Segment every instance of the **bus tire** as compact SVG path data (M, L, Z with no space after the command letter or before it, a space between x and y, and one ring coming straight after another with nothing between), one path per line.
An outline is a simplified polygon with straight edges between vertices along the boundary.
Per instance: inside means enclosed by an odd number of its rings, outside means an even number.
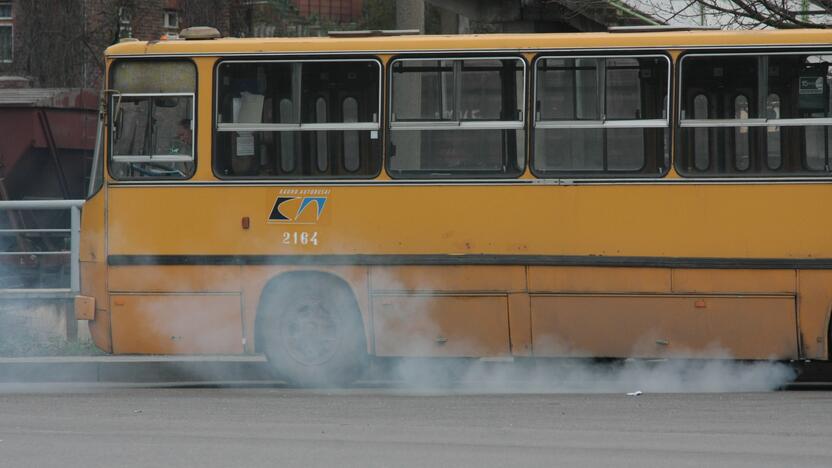
M358 379L365 370L368 360L363 325L356 300L347 284L333 276L317 273L292 274L264 293L260 303L258 336L264 352L274 370L291 384L307 387L321 387L346 385Z

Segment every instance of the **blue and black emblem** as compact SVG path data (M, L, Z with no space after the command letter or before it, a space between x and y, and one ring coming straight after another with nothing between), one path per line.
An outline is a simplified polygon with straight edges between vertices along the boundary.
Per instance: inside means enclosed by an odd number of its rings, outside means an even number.
M303 197L281 196L276 199L268 221L292 223L297 222L307 224L317 222L320 218L323 212L328 197L315 196L311 197ZM315 217L301 217L310 205L315 205Z

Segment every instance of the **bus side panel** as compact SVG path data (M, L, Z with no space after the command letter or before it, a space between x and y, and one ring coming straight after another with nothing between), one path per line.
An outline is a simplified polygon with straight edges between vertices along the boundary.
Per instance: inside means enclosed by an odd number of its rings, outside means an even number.
M478 291L488 292L499 291L505 292L526 290L525 268L521 266L495 266L450 265L446 266L384 266L372 267L370 271L370 280L373 293L388 291L418 291L422 292L439 291L447 292L452 291L465 291L469 292Z
M109 268L109 286L111 293L128 292L174 292L178 293L199 292L221 293L219 292L239 293L241 289L240 274L241 267L236 265L135 265L131 266L114 266Z
M110 311L106 287L107 265L102 262L88 262L80 261L80 278L82 287L81 292L84 296L93 297L95 302L94 319L88 322L91 337L96 346L106 352L112 352L112 345L110 323Z
M530 334L528 299L526 292L526 268L522 266L454 265L450 266L379 266L370 268L370 286L375 348L376 354L382 356L397 356L494 357L512 354L527 355L530 351Z
M243 352L242 329L240 309L240 298L238 294L120 294L111 296L112 324L114 352L118 354L238 354Z
M661 268L561 267L539 267L531 266L528 273L530 292L600 292L604 293L615 292L638 293L671 293L671 269Z
M829 351L830 327L830 312L832 308L832 272L817 270L800 270L798 278L799 290L798 302L800 330L804 352L804 357L810 359L830 359Z
M817 215L808 200L826 199L828 184L782 185L775 190L765 185L678 185L588 186L352 187L327 187L329 200L317 225L296 225L268 222L280 187L113 188L112 209L131 214L115 221L109 230L111 254L124 256L139 255L229 256L268 262L272 256L368 254L379 257L390 254L392 262L402 255L437 255L445 261L465 262L463 254L578 257L588 262L607 255L635 261L640 257L675 259L769 259L788 261L806 258L832 258L828 234L831 220ZM731 273L719 279L706 277L709 273L688 273L659 268L638 273L642 278L627 278L634 270L622 267L618 273L609 269L589 270L557 271L550 279L530 273L530 290L542 293L570 292L719 294L722 287L744 294L783 294L788 290L788 273L770 273L765 270ZM800 309L804 357L826 356L824 319L830 308L823 278L813 287L800 286ZM253 337L254 321L262 286L277 273L306 268L338 273L337 267L281 266L243 266L243 282L246 336ZM406 275L402 287L454 292L479 267L422 267L411 287ZM358 279L347 278L360 304L368 337L372 337L366 270L400 267L342 267L363 272ZM515 286L494 286L496 280L513 283L511 267L493 268L478 292L509 293ZM318 232L319 245L287 245L287 235L303 231ZM486 214L503 213L499 224ZM250 230L241 226L245 217L252 219ZM736 286L720 286L725 278ZM670 286L671 280L678 280L678 290ZM211 210L194 210L193 206L206 206ZM781 352L775 347L763 357ZM806 298L820 291L822 298ZM798 236L792 226L802 226Z
M507 296L463 296L412 295L374 295L372 305L373 309L376 355L383 356L435 357L493 357L510 355L507 307Z
M670 357L756 359L798 359L797 327L794 296L644 296L536 295L531 298L534 356L629 357L649 358Z
M464 262L463 255L524 256L566 256L587 262L608 257L636 260L640 258L693 259L783 259L832 258L832 247L826 234L832 230L832 220L817 214L809 201L829 198L829 186L821 184L767 186L763 184L712 186L685 184L570 186L455 186L406 187L381 185L377 187L341 187L301 189L326 192L327 203L316 224L296 224L270 221L269 217L282 190L302 190L276 187L111 187L111 210L129 215L111 219L109 231L110 255L282 256L315 255L438 256L448 262ZM303 233L316 236L316 242L294 242ZM242 228L244 217L250 220L250 228ZM802 226L799 237L790 226ZM493 213L501 213L500 221L495 223Z
M105 198L107 191L105 187L84 203L81 215L81 231L79 257L82 262L105 262ZM91 288L100 286L96 284L81 285L86 288Z
M110 324L110 314L107 297L107 269L105 247L105 204L107 192L106 186L84 203L81 215L81 232L79 248L81 295L94 298L94 319L88 322L91 337L96 346L107 352L112 352L112 346Z
M509 336L512 356L529 357L532 353L530 297L527 293L511 293L508 295L509 313Z
M719 270L697 269L672 269L672 288L674 293L728 293L757 294L786 294L793 295L797 293L797 275L795 270L738 269L734 270L726 269Z

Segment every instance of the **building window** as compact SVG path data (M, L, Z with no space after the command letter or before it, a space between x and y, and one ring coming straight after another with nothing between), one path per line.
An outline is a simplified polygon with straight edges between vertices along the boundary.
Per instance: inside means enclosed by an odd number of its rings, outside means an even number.
M167 28L175 29L179 27L179 19L178 12L174 11L164 11L164 27Z
M12 62L13 40L13 29L11 25L0 25L0 63L8 63Z
M8 63L12 62L13 52L13 27L10 21L13 19L12 3L0 1L0 63Z

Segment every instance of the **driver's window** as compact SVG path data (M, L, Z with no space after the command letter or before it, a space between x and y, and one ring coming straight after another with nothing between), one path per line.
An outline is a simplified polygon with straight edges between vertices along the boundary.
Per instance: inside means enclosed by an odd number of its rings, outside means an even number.
M117 179L134 179L163 178L184 179L192 176L195 164L194 131L196 69L190 61L175 61L123 60L117 62L111 67L110 84L110 174Z

